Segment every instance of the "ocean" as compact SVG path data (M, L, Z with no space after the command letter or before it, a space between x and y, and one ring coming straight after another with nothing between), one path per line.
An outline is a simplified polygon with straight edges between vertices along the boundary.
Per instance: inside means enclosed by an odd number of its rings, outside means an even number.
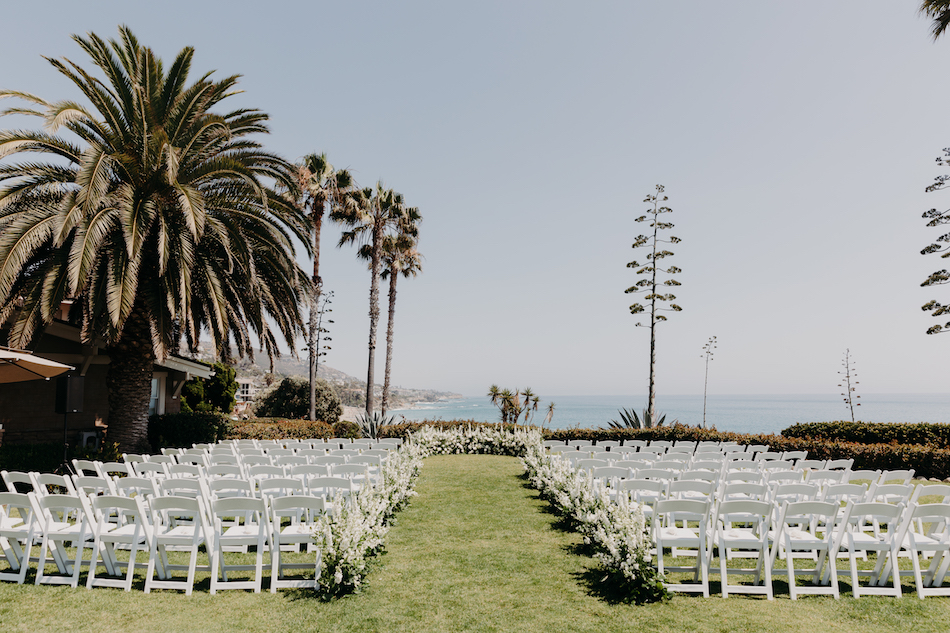
M709 395L706 404L706 425L724 431L744 433L777 433L795 423L852 419L850 411L839 395ZM555 402L554 418L548 429L607 427L610 419L619 420L618 409L635 408L639 414L644 407L646 396L542 396L539 408L532 422L540 425L544 420L548 403ZM855 408L855 419L870 422L929 422L950 423L950 394L861 394L861 406ZM389 411L393 415L404 416L406 420L471 420L497 423L500 414L487 396L417 404L414 408ZM667 416L667 423L677 420L683 424L700 425L703 420L703 395L661 396L657 395L657 411Z

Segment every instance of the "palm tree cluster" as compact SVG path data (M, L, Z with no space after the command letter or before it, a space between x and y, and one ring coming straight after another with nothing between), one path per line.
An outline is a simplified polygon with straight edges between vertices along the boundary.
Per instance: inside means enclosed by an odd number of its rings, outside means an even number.
M342 225L343 232L337 246L356 245L358 258L366 262L371 273L369 353L366 385L365 418L371 418L375 408L374 384L376 336L379 318L379 285L381 279L389 279L389 308L387 328L387 349L385 375L380 414L385 419L389 398L397 280L399 276L410 277L421 271L421 256L417 250L418 232L421 216L417 208L406 205L403 195L378 183L375 187L358 187L348 170L333 168L325 154L310 154L297 166L302 208L308 210L314 230L313 248L314 256L308 346L310 350L310 382L315 385L318 348L317 307L322 290L322 281L319 272L320 238L323 216L328 211L331 220Z
M2 90L0 96L25 103L0 113L41 118L45 131L0 129L0 335L9 345L26 348L66 304L84 342L105 341L110 361L108 374L110 438L128 452L144 445L153 365L184 346L195 353L201 336L211 336L217 356L228 359L234 346L239 356L252 356L255 342L272 358L279 355L278 335L291 347L301 331L309 334L312 375L316 370L319 303L322 291L319 263L321 224L326 211L346 228L341 244L356 243L373 270L367 412L372 410L372 385L379 278L385 274L391 281L386 385L388 389L396 279L420 271L417 247L419 213L389 188L358 188L347 170L335 170L324 155L309 155L296 165L264 150L254 135L267 134L267 114L252 108L217 111L226 98L236 93L237 74L215 81L210 72L189 83L194 49L184 48L168 68L123 25L116 40L105 40L93 34L72 37L93 62L93 73L68 59L50 59L51 66L74 83L86 101L49 101L25 92ZM296 262L295 242L314 258L310 279ZM301 312L309 302L311 323L305 328Z
M522 391L518 389L512 391L508 389L501 389L496 385L491 385L487 395L491 397L492 404L499 408L501 421L503 423L517 424L523 416L523 423L527 424L533 417L534 413L538 410L540 401L539 397L535 395L530 387ZM553 402L549 407L549 416L553 416Z

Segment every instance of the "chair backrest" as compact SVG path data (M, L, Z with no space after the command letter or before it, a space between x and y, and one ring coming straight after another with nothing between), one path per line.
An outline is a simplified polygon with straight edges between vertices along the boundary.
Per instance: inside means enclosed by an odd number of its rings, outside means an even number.
M652 462L630 459L622 459L614 462L614 467L636 470L644 468L652 468Z
M270 448L266 450L266 454L272 458L294 456L294 451L290 449L282 448Z
M163 478L167 476L166 465L161 463L147 462L135 462L130 465L136 477L154 477Z
M710 500L684 499L660 499L654 507L653 525L657 528L663 525L669 525L676 521L698 521L701 529L708 524L712 504Z
M603 448L606 450L613 447L620 446L620 442L616 440L600 440L595 442L595 446Z
M91 505L94 515L94 520L98 523L100 528L109 523L115 523L119 525L125 525L131 523L138 523L144 526L148 525L149 520L142 501L139 497L129 497L117 495L103 495L91 498Z
M348 459L352 457L358 456L362 453L357 449L338 449L330 451L329 455L339 457L341 456Z
M296 495L270 497L269 504L271 509L273 525L275 530L279 528L281 519L288 518L293 522L301 521L306 522L312 521L326 512L326 501L320 496Z
M721 491L720 497L723 501L730 500L748 500L765 501L770 498L770 490L767 484L762 483L744 482L731 482L724 485Z
M727 461L754 461L755 454L753 453L742 451L732 451L726 453L725 456Z
M173 478L169 477L157 481L158 488L162 496L181 496L197 498L204 495L205 491L199 478Z
M828 460L825 465L825 470L850 470L854 463L854 459L850 458L846 459Z
M20 471L8 471L4 470L0 472L0 479L2 479L8 492L19 492L26 494L34 491L34 483L33 479L28 472Z
M72 523L79 523L86 520L84 505L78 496L71 494L48 494L44 496L35 495L36 502L42 515L45 525L49 526L51 522Z
M870 489L867 497L868 501L874 502L897 503L908 503L914 492L914 486L911 484L873 484Z
M330 468L331 477L345 477L351 479L356 479L365 478L368 473L367 466L363 464L340 464L338 465L332 465Z
M765 477L761 472L741 470L727 472L722 476L721 481L725 483L736 482L761 483L765 483Z
M667 493L669 498L674 499L682 499L687 498L694 499L700 496L711 498L716 488L716 484L710 481L694 480L678 480L670 482Z
M207 477L242 477L244 473L238 465L234 464L214 464L206 469Z
M140 462L147 461L148 456L144 454L133 454L123 453L122 458L124 463L128 464L136 462Z
M190 465L203 467L207 464L205 457L199 454L185 454L177 456L178 465ZM194 450L193 448L188 450Z
M544 440L542 444L546 448L548 447L566 445L565 441L561 440Z
M247 476L251 478L260 479L268 477L282 477L286 475L283 467L266 464L250 466L247 470Z
M869 486L878 482L881 472L880 470L853 470L848 473L843 483L854 483L860 481L867 481Z
M169 476L180 477L199 477L203 475L203 468L199 465L188 463L183 464L173 464L168 466L167 468Z
M849 502L861 504L866 501L868 493L868 486L865 484L844 484L840 483L826 486L821 497L823 501L829 501L841 504L846 504Z
M806 483L816 483L820 485L829 485L841 483L846 478L847 472L840 470L835 471L825 470L808 470L805 475L805 479Z
M73 467L76 474L82 476L99 476L97 465L94 461L82 459L73 459L72 462Z
M155 478L147 477L133 477L117 478L113 480L117 495L127 497L139 496L138 497L156 496L160 494Z
M795 461L807 459L807 451L784 451L783 454L782 459L786 461Z
M272 466L273 464L271 457L264 455L242 455L240 458L240 462L247 468L260 465Z
M15 536L11 531L31 530L35 508L35 500L31 499L34 493L0 492L0 531L9 530L6 536Z
M275 465L281 467L285 467L301 465L305 465L309 463L307 457L290 455L285 455L275 457Z
M803 459L797 461L795 467L800 470L810 469L811 470L823 470L826 462L826 460L813 460Z
M309 464L305 465L301 465L290 467L290 475L296 477L306 476L319 477L329 476L329 467L326 465Z
M915 471L912 469L908 470L883 470L877 483L883 484L892 483L909 484L913 479Z
M253 483L244 479L228 477L223 478L209 479L206 483L212 499L217 499L233 497L251 497L255 496L255 489Z
M633 500L640 503L645 503L649 505L655 504L658 500L666 496L666 492L668 487L668 482L657 479L625 479L617 482L617 487L618 491L626 491Z
M31 473L34 483L34 492L39 496L55 494L75 495L71 478L61 475L50 473Z
M764 451L755 453L755 459L759 461L782 461L783 453L781 452Z
M732 523L752 523L757 532L763 539L767 539L769 526L772 516L773 509L772 504L766 501L751 499L735 499L731 500L722 500L716 509L716 524L721 528Z
M309 460L311 460L311 458L320 457L327 455L327 448L312 448L310 449L303 449L298 452L298 456L305 457Z
M690 470L706 470L719 473L723 470L723 462L716 460L699 459L693 461L690 465Z
M150 455L148 461L149 463L166 464L173 464L177 463L174 454L162 454L160 455Z
M673 471L668 469L646 468L635 471L637 479L656 479L666 481L671 481L677 479L679 471Z
M604 466L602 467L596 467L591 469L591 476L596 479L606 480L613 479L624 479L631 478L631 472L628 468Z
M115 490L112 481L106 478L95 476L84 476L72 475L73 488L76 492L84 494L88 496L107 495L115 495Z
M369 455L363 454L349 459L348 464L353 465L363 465L370 466L371 470L382 466L382 460L379 456Z
M574 439L576 440L569 440L568 443L569 446L580 447L587 447L592 446L592 441L588 440L580 440Z
M816 518L826 525L831 525L837 516L839 505L835 503L819 501L802 501L783 504L780 521L783 526L795 525L801 528L814 530L819 523ZM835 530L826 530L828 541L832 538L830 533Z
M782 483L772 488L772 500L773 504L780 506L787 502L799 502L811 500L818 500L820 490L818 486L814 484L802 483Z
M599 468L608 466L608 460L594 459L587 458L578 460L575 466L579 469L586 470L595 468Z
M776 471L764 471L767 477L767 480L770 485L776 483L804 483L804 471L796 470L778 470Z
M679 477L679 481L692 480L696 480L714 482L718 482L721 473L715 471L702 469L698 469L696 470L690 470L682 472Z
M339 455L327 455L315 457L309 460L311 464L318 465L328 465L343 464L347 462L345 456Z
M935 484L925 485L921 484L916 486L911 498L911 501L915 503L941 503L943 504L950 503L950 485L946 484ZM923 502L922 499L929 499Z
M303 495L305 492L305 487L302 479L290 477L278 477L262 480L257 484L262 498L270 499L295 495Z
M218 465L239 465L238 457L236 455L228 453L212 453L209 457L209 463L211 466Z
M350 494L353 490L352 483L350 479L343 477L307 477L306 484L309 494L320 496L330 500L338 493Z
M227 518L239 521L243 518L245 523L250 522L260 525L267 521L267 512L266 501L261 498L237 496L212 499L211 505L211 515L215 521L216 530L222 529L221 520Z
M666 454L667 456L680 455L692 456L694 452L694 447L693 443L689 443L683 444L678 443L668 449Z

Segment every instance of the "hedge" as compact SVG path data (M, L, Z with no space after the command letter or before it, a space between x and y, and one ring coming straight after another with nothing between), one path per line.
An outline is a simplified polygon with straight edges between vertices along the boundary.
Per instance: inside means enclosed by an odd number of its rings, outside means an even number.
M950 424L936 423L874 423L837 421L831 422L799 423L785 429L781 433L785 437L811 438L871 444L881 443L888 444L892 443L901 444L931 446L937 448L950 448Z

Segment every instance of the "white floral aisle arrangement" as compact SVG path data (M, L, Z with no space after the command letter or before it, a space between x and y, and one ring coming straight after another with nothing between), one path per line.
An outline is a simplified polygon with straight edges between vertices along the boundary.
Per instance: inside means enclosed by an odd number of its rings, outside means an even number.
M317 591L321 598L329 599L360 590L368 570L370 560L384 548L384 539L394 519L394 515L414 494L414 483L422 467L423 449L407 441L398 451L391 452L381 470L380 480L377 486L366 485L350 498L337 497L332 504L332 510L318 520L314 535L320 558Z
M521 427L480 425L445 429L429 426L424 427L410 435L410 441L421 447L426 455L461 454L482 454L505 455L520 457L524 456L530 446L541 446L543 439L538 429Z
M624 495L620 495L618 503L610 502L607 490L594 484L590 477L574 468L569 461L558 455L548 455L539 443L529 447L522 460L530 481L555 507L560 514L570 519L587 544L593 548L593 555L601 564L605 573L604 582L612 583L611 592L625 600L639 604L667 599L670 595L663 580L652 565L650 550L651 545L642 508L637 503L629 503Z

